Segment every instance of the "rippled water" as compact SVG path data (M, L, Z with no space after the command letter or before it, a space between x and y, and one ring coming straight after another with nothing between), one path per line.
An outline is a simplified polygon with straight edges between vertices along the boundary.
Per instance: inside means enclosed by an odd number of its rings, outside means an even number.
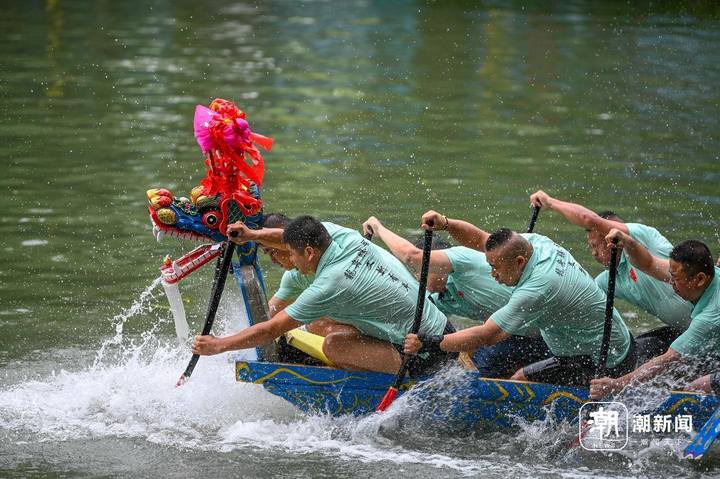
M597 209L613 208L627 219L654 225L675 242L692 237L702 239L720 254L718 179L719 27L717 5L702 2L613 4L577 1L542 7L503 2L259 2L89 2L53 0L41 3L3 2L0 50L0 154L3 160L0 239L0 475L225 477L231 475L269 476L413 475L458 476L672 476L701 474L677 458L678 444L667 443L612 456L565 451L563 429L537 423L510 434L485 431L455 432L432 428L403 413L386 422L305 416L254 386L236 384L226 358L203 358L187 387L172 387L188 358L188 349L176 345L171 317L160 289L152 284L163 255L187 252L191 244L153 241L145 207L145 190L156 185L187 193L205 174L191 126L193 107L219 96L234 100L247 112L253 130L276 138L275 149L267 155L266 210L311 214L356 228L372 213L402 234L414 237L420 215L430 207L488 228L527 224L527 196L539 188ZM584 243L583 232L544 212L536 228L568 247L589 272L599 272ZM210 272L204 270L182 283L192 327L199 330L208 296ZM656 325L653 319L622 303L618 305L637 332ZM279 270L266 268L270 289L278 284Z

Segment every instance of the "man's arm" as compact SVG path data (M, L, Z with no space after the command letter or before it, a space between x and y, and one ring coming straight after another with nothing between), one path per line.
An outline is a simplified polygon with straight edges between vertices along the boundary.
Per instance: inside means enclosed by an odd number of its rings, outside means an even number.
M447 230L451 237L460 244L467 247L484 252L487 239L491 234L467 222L461 220L451 219L432 210L423 215L421 224L424 229L431 229L434 231Z
M293 302L291 301L282 300L275 295L268 301L268 305L269 313L271 318L284 309Z
M201 336L196 336L192 346L192 350L194 354L206 355L212 355L228 351L252 348L269 343L286 332L298 327L302 324L293 319L283 310L278 313L269 320L256 324L233 335L219 338L211 335Z
M590 399L598 399L620 391L631 383L639 383L651 379L667 369L669 365L679 360L683 357L670 347L667 352L660 356L654 358L647 362L628 374L618 378L612 378L606 377L592 380L590 386Z
M256 242L264 246L281 250L287 250L287 246L283 241L283 229L275 228L263 228L256 230L248 228L243 222L237 222L232 224L228 225L227 232L230 239L237 244L243 244L252 241ZM229 236L233 232L237 233L237 237Z
M618 246L623 248L629 261L636 267L645 273L661 281L670 282L669 261L665 259L655 257L641 244L633 239L629 234L625 233L618 229L613 229L606 235L606 240L609 246L612 245L614 240L618 240Z
M439 345L441 350L449 352L455 352L474 351L478 348L495 344L509 337L511 335L505 332L490 319L483 324L454 333L445 335ZM414 354L418 352L423 345L416 334L408 334L405 341L405 353Z
M594 230L606 235L611 229L615 228L627 234L629 233L627 226L623 223L603 218L587 208L581 205L553 198L543 191L540 190L530 196L530 202L532 206L539 206L546 209L554 210L561 214L570 222L587 230Z
M375 236L380 238L386 245L392 254L415 271L420 271L422 262L423 251L415 246L407 240L399 236L387 228L375 217L370 217L363 225L363 232L368 234L371 230ZM445 253L439 250L431 252L430 261L430 271L434 273L445 274L452 272L452 265L449 259Z

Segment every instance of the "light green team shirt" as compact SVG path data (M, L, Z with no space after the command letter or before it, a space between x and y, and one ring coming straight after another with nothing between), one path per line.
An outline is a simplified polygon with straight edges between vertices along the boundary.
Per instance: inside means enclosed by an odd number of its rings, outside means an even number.
M692 319L687 330L672 343L670 347L681 355L688 356L702 356L709 353L720 354L720 268L715 267L713 279L695 305L692 311Z
M284 272L279 288L274 295L279 299L285 301L293 301L306 289L312 284L315 274L305 275L295 268ZM329 222L322 222L332 239L341 245L345 245L348 240L356 239L357 231ZM387 261L394 257L387 251L377 245L371 244ZM403 281L410 283L417 283L417 281L404 267L402 277Z
M563 357L585 355L592 357L597 365L603 336L606 296L589 275L574 259L569 252L546 237L535 234L521 234L533 247L533 252L507 304L490 317L505 333L516 334L530 326L538 329L553 355ZM631 336L620 314L614 309L607 367L614 368L627 356L631 342Z
M304 275L297 269L285 271L281 279L280 285L274 296L283 301L293 301L306 289L310 286L315 275Z
M615 295L620 298L642 309L657 318L664 323L677 329L684 330L689 326L693 305L676 294L670 284L656 279L633 267L628 260L625 254L621 251L621 258L617 268ZM652 255L664 259L668 259L673 247L671 243L654 228L634 223L626 223L630 236L647 248ZM599 287L607 294L608 280L608 270L597 276L595 280Z
M315 276L309 279L310 283L285 310L290 317L302 323L309 323L321 317L329 317L338 322L354 326L363 334L401 346L412 327L418 294L418 284L400 262L392 255L363 238L358 232L344 228L339 234L335 229L333 240L320 259ZM443 333L448 319L430 302L426 300L419 332L434 335Z
M448 258L452 267L452 271L448 276L446 290L442 293L433 293L431 297L440 310L447 315L452 314L465 317L479 321L484 321L508 302L512 291L510 287L500 284L492 277L491 268L486 259L485 253L465 247L459 246L441 250Z

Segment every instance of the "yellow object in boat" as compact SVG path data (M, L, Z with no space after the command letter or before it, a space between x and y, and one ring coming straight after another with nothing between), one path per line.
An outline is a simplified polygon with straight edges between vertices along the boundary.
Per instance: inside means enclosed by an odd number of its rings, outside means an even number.
M321 361L328 366L334 366L334 363L331 362L323 352L322 348L324 337L317 335L311 333L299 328L290 331L285 334L286 339L288 344L304 352L312 357Z

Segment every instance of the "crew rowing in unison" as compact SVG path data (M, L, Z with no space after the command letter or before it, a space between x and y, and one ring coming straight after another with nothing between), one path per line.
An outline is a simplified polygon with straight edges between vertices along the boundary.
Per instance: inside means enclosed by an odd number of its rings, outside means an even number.
M272 318L228 337L197 336L192 346L195 354L211 354L265 344L300 326L323 338L322 351L335 366L347 370L398 373L404 354L412 356L410 375L421 376L435 371L461 352L470 353L481 376L590 388L591 397L598 398L646 381L678 364L692 364L696 371L683 384L704 392L717 388L720 350L720 282L708 246L693 239L674 246L654 228L638 223L626 223L614 212L595 213L579 204L559 200L540 190L530 196L531 205L558 212L571 223L585 229L592 256L606 268L616 267L617 277L610 278L607 270L593 279L570 252L546 236L503 228L491 233L466 222L430 210L421 217L422 229L447 232L459 246L453 246L435 235L429 259L428 293L418 334L410 332L419 287L416 276L421 270L422 250L371 216L362 226L363 232L385 243L389 252L361 235L358 231L303 215L293 220L279 214L268 215L262 229L251 229L242 223L229 224L228 231L239 233L231 240L239 244L256 241L273 262L285 269L279 288L269 301ZM610 279L616 296L656 317L664 326L641 334L636 341L617 309L607 309ZM456 332L448 317L459 317L476 324ZM611 247L619 250L615 264L611 266Z

